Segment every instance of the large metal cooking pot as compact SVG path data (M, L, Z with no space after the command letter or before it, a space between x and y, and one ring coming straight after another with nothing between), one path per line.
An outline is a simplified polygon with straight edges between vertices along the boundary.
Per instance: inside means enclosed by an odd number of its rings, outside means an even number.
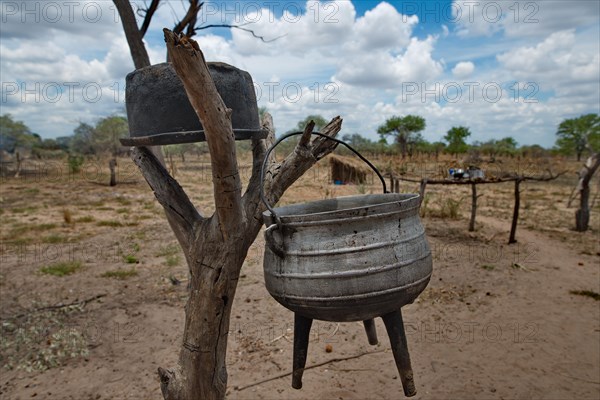
M199 142L205 140L204 129L186 94L184 86L170 63L163 63L139 69L126 76L126 104L130 137L121 140L122 144L128 146L144 146ZM253 137L264 138L268 133L260 127L257 102L253 82L249 73L224 63L208 63L209 71L219 93L227 107L232 109L232 125L236 140L249 139Z
M263 215L267 228L265 234L264 273L266 286L270 294L285 307L308 318L332 321L354 321L367 320L394 311L411 302L422 292L429 282L432 271L432 260L431 253L419 215L420 198L418 194L383 193L379 194L343 197L273 208L263 199L268 209ZM367 162L375 170L385 187L385 182L373 165Z

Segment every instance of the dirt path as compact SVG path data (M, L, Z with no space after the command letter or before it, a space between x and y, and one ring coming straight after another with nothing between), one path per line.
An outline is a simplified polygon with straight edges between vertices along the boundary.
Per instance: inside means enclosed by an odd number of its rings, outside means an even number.
M479 230L471 235L466 232L466 221L426 220L426 226L435 259L431 284L416 303L403 309L419 399L600 399L600 304L591 298L571 295L570 290L600 290L599 256L582 254L551 237L519 228L517 245L505 246L508 223L482 216L478 221ZM172 286L165 277L170 274L185 278L185 267L179 266L166 273L154 261L139 264L139 277L99 286L98 273L112 266L108 261L60 281L64 299L83 298L102 292L108 295L88 305L83 313L74 315L71 324L86 330L90 345L89 356L42 373L2 370L0 378L1 399L28 399L34 397L52 399L161 399L156 369L175 365L183 320L185 285ZM313 327L307 365L372 352L359 358L324 365L304 372L304 389L298 391L290 388L291 377L286 377L251 387L246 386L290 371L292 348L292 314L271 299L264 287L262 276L262 237L251 250L241 278L231 323L228 358L230 399L380 399L403 398L401 386L381 321L376 320L381 344L369 347L361 323L338 324L319 322ZM151 254L173 238L165 223L158 220L144 241L146 251ZM39 276L25 274L19 278L11 276L4 288L27 293L39 284ZM94 239L96 243L115 240L108 236ZM33 271L39 266L33 263L22 268ZM57 293L54 286L46 295L50 298ZM324 351L328 343L334 350L330 353Z

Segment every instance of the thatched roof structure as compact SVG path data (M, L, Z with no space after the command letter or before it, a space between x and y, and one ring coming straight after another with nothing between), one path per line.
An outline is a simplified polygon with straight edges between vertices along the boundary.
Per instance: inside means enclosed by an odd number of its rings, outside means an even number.
M340 184L346 184L350 183L357 184L362 184L366 183L367 174L370 170L368 166L361 161L353 158L341 156L333 154L329 158L331 170L331 178L333 183Z

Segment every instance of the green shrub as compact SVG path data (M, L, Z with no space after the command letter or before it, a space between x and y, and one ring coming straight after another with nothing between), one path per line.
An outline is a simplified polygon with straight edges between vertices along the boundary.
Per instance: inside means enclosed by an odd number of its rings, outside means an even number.
M74 173L79 173L84 162L84 157L80 155L69 155L67 161L70 174L71 173L76 174Z

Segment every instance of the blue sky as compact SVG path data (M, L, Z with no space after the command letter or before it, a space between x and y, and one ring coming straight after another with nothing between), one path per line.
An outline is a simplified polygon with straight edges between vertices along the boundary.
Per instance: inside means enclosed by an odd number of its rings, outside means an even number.
M207 1L200 23L244 23L266 38L282 38L266 44L239 30L221 29L201 30L197 39L208 60L228 62L252 73L261 106L266 106L273 115L278 134L291 129L308 114L320 114L329 119L340 114L344 119L343 133L358 133L375 140L377 127L392 115L420 114L427 120L425 139L439 141L451 126L466 125L472 130L471 141L513 136L520 144L554 145L556 126L564 119L600 110L600 2L592 0L496 1L487 0L469 1L270 1ZM134 68L112 1L4 1L0 1L0 79L2 83L1 113L10 113L45 138L70 135L80 121L92 123L103 116L124 112L124 76ZM170 27L184 14L185 0L163 1L145 38L153 64L165 61L162 27ZM134 3L143 8L143 0Z

